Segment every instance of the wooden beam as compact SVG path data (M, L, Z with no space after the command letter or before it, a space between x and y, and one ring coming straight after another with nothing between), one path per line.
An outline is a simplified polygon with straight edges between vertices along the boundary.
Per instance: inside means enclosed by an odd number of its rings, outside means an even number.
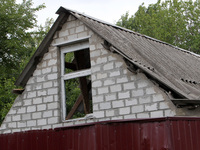
M17 94L22 94L24 90L25 89L14 89L13 88L12 93Z
M83 95L81 93L78 98L74 104L72 108L68 114L67 115L66 120L71 118L72 117L79 106L83 99Z
M83 95L83 102L85 114L91 113L90 112L90 107L89 94L89 90L87 84L87 78L85 77L80 77L79 80L80 84L80 88ZM77 66L77 70L86 69L86 63L87 61L83 58L85 58L85 54L84 50L80 50L82 51L78 51L74 52L74 54Z

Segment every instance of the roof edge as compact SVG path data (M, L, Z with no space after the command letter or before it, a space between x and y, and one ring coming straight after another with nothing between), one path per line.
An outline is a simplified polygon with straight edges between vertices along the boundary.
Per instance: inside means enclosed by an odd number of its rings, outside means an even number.
M28 63L25 67L24 69L19 76L15 83L16 86L20 86L24 87L33 73L36 68L37 64L41 61L40 60L43 56L48 50L48 48L51 43L53 39L53 37L55 33L60 26L60 22L61 24L63 23L67 20L66 13L61 13L56 20L43 40L33 55Z

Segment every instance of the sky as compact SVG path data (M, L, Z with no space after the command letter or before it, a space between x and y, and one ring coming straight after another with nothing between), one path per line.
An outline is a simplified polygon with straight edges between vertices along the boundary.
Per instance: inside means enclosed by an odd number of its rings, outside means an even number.
M147 6L150 4L155 3L158 1L156 0L33 0L31 1L35 4L32 6L37 6L44 3L46 7L42 10L41 10L36 14L38 17L38 24L42 24L44 25L46 18L51 18L56 19L58 15L55 14L61 5L62 6L69 9L75 10L79 12L84 13L95 18L114 24L120 19L121 15L125 14L128 11L130 15L133 15L138 9L139 5L141 5L144 1L145 6ZM18 4L19 3L23 0L17 0Z

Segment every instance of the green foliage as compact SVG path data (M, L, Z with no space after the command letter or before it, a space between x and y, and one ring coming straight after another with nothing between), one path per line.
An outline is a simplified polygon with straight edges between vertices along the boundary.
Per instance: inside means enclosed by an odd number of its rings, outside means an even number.
M200 1L198 0L194 1L190 0L189 1L177 0L168 0L164 1L158 0L157 4L152 4L147 7L144 6L144 3L138 7L138 11L134 15L129 17L128 11L124 16L123 14L117 23L118 25L129 29L155 38L177 46L200 54L200 15L199 17L200 11Z
M3 78L5 79L1 79L0 88L0 123L1 123L8 112L13 103L15 98L16 98L16 95L12 94L12 91L15 86L14 85L15 78L11 78L9 79Z
M32 7L32 0L23 0L22 4L17 4L15 0L0 0L0 125L13 103L16 97L17 96L11 92L15 88L14 83L16 79L30 58L49 29L52 23L52 19L47 20L45 26L37 26L37 22L35 13L45 7L42 4L35 8ZM35 29L35 31L32 30Z

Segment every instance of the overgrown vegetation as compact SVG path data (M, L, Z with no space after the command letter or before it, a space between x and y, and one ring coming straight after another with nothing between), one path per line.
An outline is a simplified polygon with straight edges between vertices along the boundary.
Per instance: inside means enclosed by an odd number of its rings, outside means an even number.
M45 26L37 26L37 19L35 13L45 7L44 5L40 5L37 7L33 8L32 0L23 0L23 3L17 4L15 0L1 0L0 3L0 125L9 110L12 105L16 95L11 92L15 88L14 83L24 67L29 60L32 55L35 51L39 44L46 34L50 27L53 21L52 19L48 19Z
M156 4L152 4L147 7L144 6L144 3L138 7L138 11L134 15L130 16L128 12L126 14L122 15L117 24L118 25L129 29L149 36L182 48L196 53L200 53L200 0L167 0L163 1L159 0Z

